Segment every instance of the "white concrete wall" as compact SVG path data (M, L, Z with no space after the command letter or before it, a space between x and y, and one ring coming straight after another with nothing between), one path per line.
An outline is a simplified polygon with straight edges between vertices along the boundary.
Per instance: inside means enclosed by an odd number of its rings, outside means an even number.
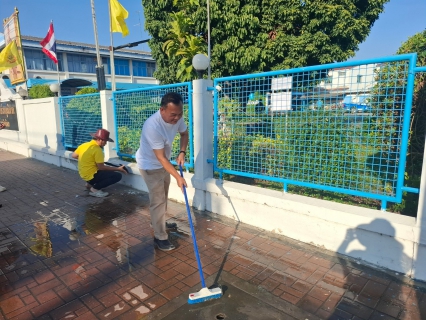
M320 247L347 255L373 265L389 269L426 282L426 272L424 267L426 260L426 209L422 208L417 219L396 214L325 201L231 182L223 182L211 178L211 174L200 173L196 176L185 172L185 177L188 183L188 195L190 202L200 208L282 235ZM58 143L54 149L55 134L60 134L59 115L56 104L56 99L38 99L17 102L20 132L0 131L0 148L14 152L46 162L71 169L76 171L76 161L69 158L70 152L63 150ZM113 157L110 162L127 164L132 173L123 177L122 183L142 191L148 191L135 163L129 164ZM204 121L212 121L204 114L211 114L210 109L206 109L201 112L197 109L194 113L194 123L200 123L194 129L195 138L201 141L211 141L210 136L199 132L203 126L196 117L205 117ZM209 85L207 81L202 85L194 85L194 108L202 108L198 104L207 102L199 94ZM181 191L172 178L170 190L170 199L183 203L184 199ZM196 143L196 153L205 160L210 155L202 150L203 143ZM109 101L105 94L102 105L104 117L111 117L111 112L107 112ZM211 166L198 161L196 166L197 170L211 171ZM51 147L46 148L45 134ZM103 123L108 124L111 119L103 119ZM425 187L426 178L422 185L422 191ZM209 95L207 100L211 101L211 91ZM423 190L420 198L424 198Z
M60 120L60 115L58 103L58 98L45 98L41 99L22 100L22 102L25 119L26 129L28 133L28 137L27 140L28 144L36 146L42 146L47 150L60 150L64 149L62 143L62 136Z

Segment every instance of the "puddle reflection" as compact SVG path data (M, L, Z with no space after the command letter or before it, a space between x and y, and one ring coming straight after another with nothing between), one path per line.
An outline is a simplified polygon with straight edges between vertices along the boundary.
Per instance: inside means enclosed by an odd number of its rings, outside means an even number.
M66 206L49 210L49 203L36 213L37 217L32 221L11 226L11 236L16 237L14 246L11 241L7 252L0 251L1 255L8 253L6 267L21 257L21 261L40 261L47 258L58 257L63 254L69 253L73 255L79 252L79 247L90 247L110 260L124 270L131 270L138 265L145 265L147 261L155 260L158 253L154 250L152 230L141 223L141 230L135 231L135 222L139 224L139 219L145 219L148 225L150 221L149 216L136 218L137 210L149 203L148 196L125 194L118 198L105 199L103 202L92 205L83 213L74 207ZM191 234L187 221L186 212L174 217L173 222L178 223L178 228L169 230L170 239L179 246L179 242L190 241ZM194 222L197 223L197 217L193 216ZM83 240L87 237L91 237L92 239Z

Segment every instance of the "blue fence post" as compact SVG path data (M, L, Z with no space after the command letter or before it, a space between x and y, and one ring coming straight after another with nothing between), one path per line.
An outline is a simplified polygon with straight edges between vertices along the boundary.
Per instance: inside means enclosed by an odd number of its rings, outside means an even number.
M402 201L402 189L404 185L405 175L406 158L408 146L409 133L411 114L411 110L414 91L414 85L415 77L414 70L416 66L417 54L413 53L410 57L409 61L409 65L407 81L407 87L405 103L404 109L402 133L400 152L400 156L398 168L397 191L396 195L396 199L398 203Z

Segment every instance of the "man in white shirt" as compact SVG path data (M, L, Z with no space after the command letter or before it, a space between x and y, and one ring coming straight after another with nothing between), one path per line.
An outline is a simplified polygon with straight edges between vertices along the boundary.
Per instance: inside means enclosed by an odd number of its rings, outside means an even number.
M183 101L181 95L177 93L171 92L166 94L162 97L160 109L153 115L147 119L143 126L140 141L140 147L136 153L136 160L141 174L149 190L151 220L154 231L154 245L159 249L163 251L169 251L176 248L168 239L165 220L166 216L168 192L170 183L170 174L175 178L179 187L183 190L183 186L187 186L186 181L182 178L174 167L170 162L172 143L178 131L180 135L180 151L176 160L177 164L184 165L187 145L189 138L187 127L183 119Z

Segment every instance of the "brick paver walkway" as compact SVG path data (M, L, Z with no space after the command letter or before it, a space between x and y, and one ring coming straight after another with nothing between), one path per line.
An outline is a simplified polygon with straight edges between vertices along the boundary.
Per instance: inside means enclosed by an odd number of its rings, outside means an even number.
M170 220L178 223L179 229L169 233L178 248L169 254L153 249L147 195L121 185L113 186L107 190L112 193L106 200L89 197L76 172L0 150L0 184L9 189L0 195L0 319L141 319L148 315L154 315L174 299L187 294L192 287L200 285L184 205L173 203L169 205ZM390 272L386 273L302 243L214 215L195 214L197 239L206 276L214 276L219 272L227 272L274 295L283 306L291 304L322 319L426 319L426 300L423 283L414 282Z

